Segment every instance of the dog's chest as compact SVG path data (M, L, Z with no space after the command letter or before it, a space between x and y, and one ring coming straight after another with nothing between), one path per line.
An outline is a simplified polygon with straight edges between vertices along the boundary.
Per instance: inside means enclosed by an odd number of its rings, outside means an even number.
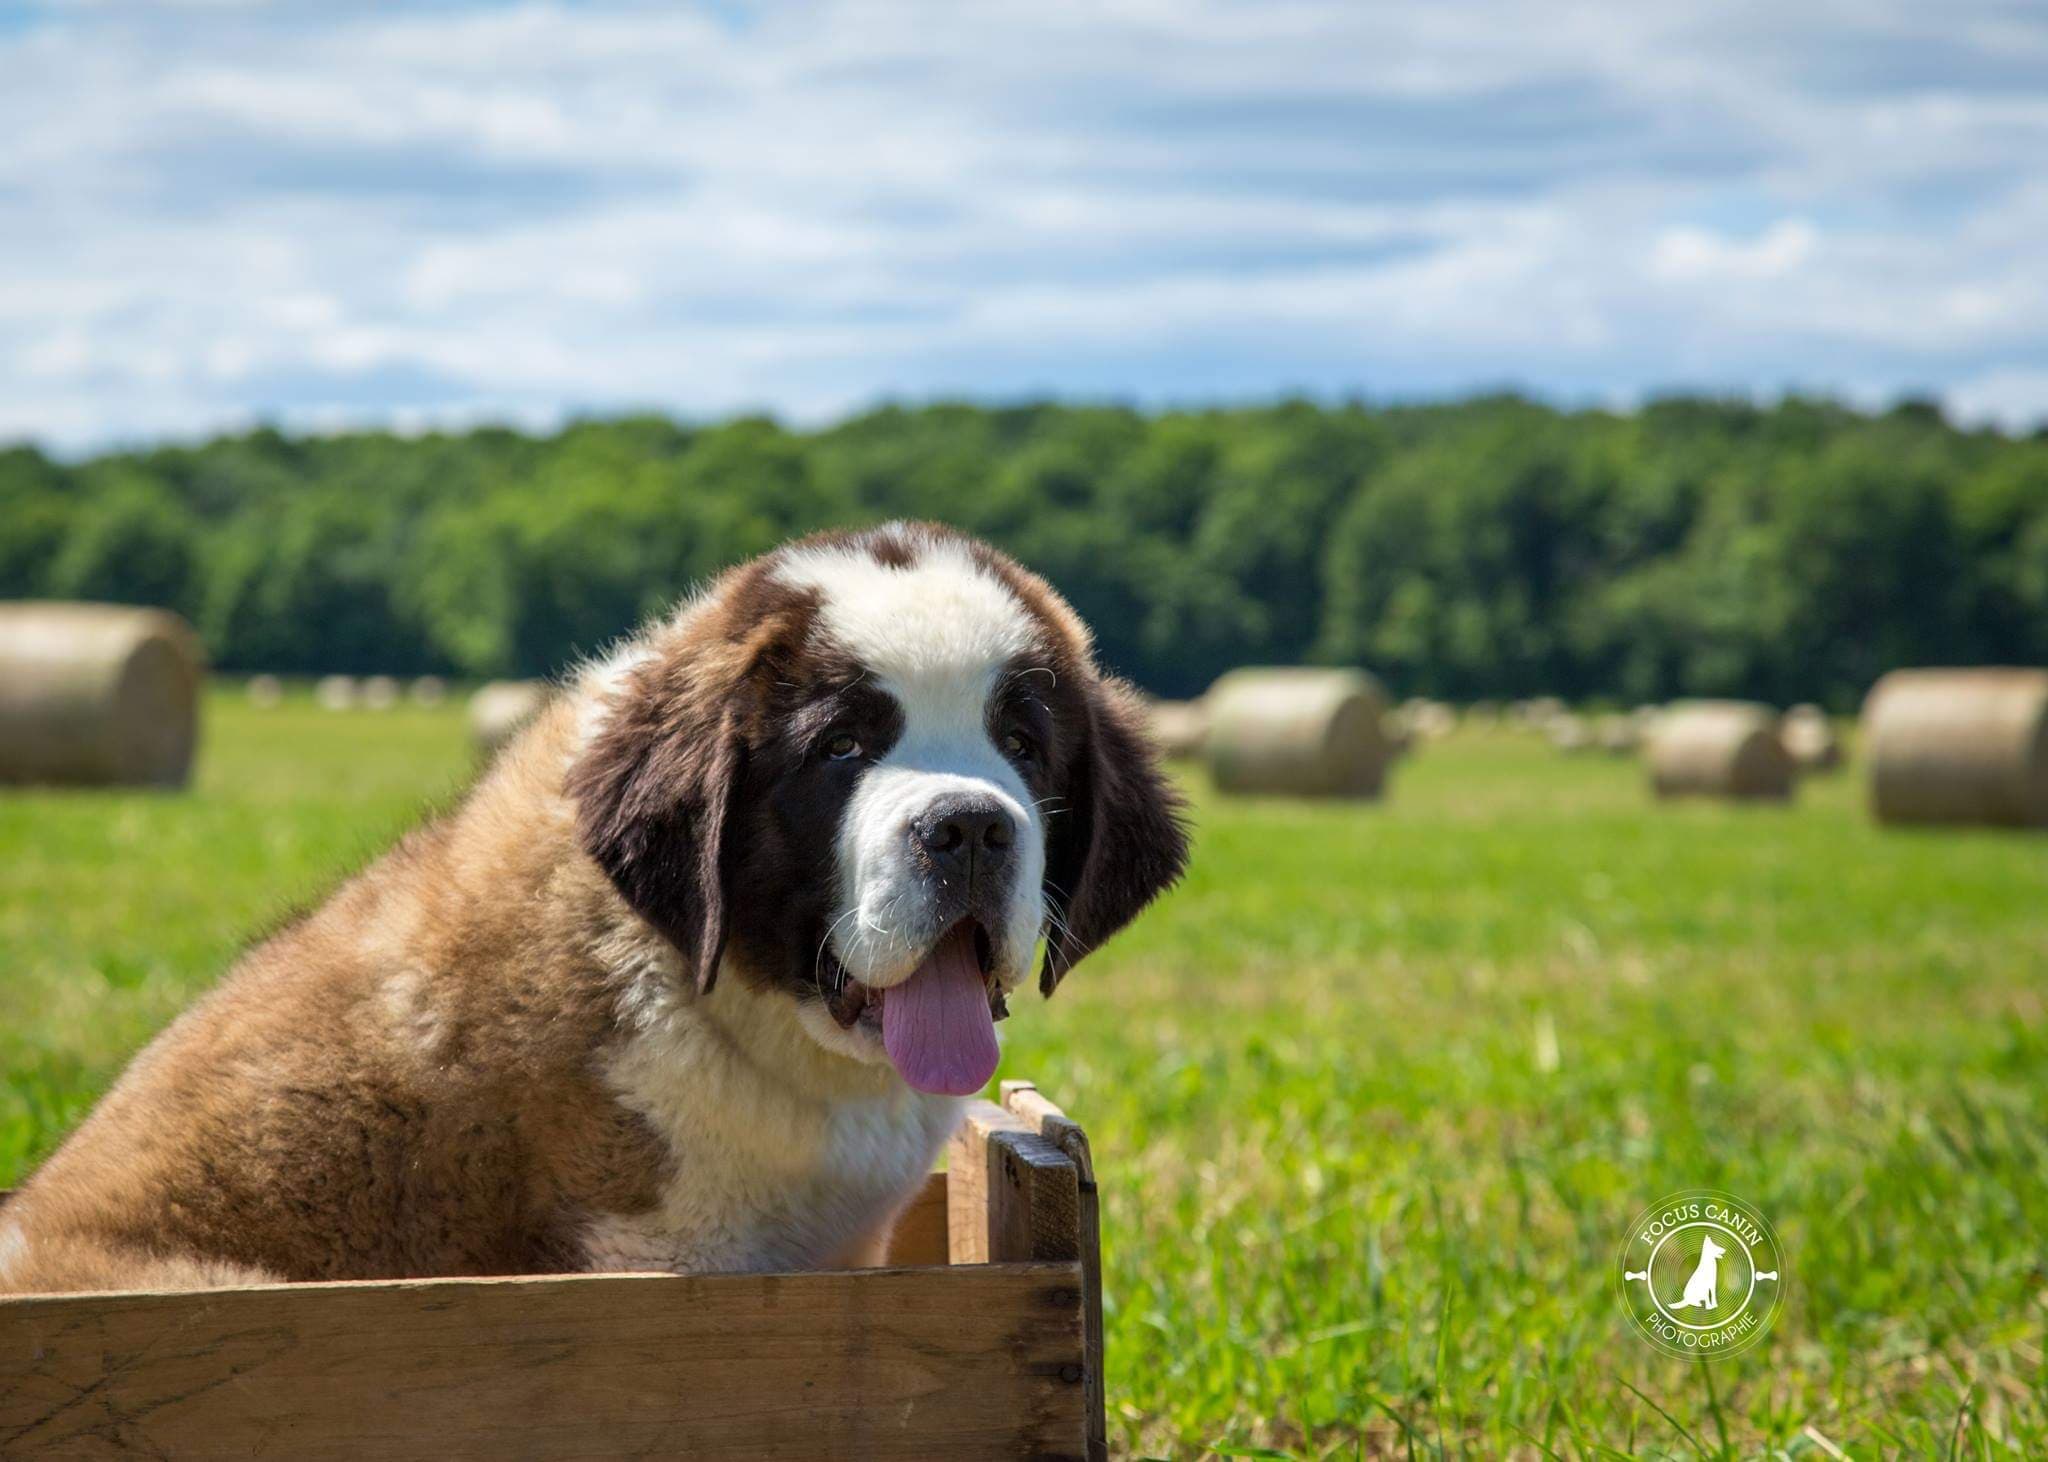
M584 1228L585 1261L592 1270L662 1269L677 1272L738 1272L812 1268L840 1259L876 1231L921 1183L958 1119L960 1102L899 1089L887 1094L816 1102L729 1078L709 1087L692 1077L707 1074L686 1064L665 1072L635 1071L625 1062L614 1077L622 1099L641 1112L669 1146L671 1166L653 1210L631 1215L598 1215Z

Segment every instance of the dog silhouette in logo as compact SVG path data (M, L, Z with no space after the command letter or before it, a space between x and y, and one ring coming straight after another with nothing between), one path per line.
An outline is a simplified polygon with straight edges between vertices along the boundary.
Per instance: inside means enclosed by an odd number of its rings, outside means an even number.
M1715 1309L1718 1303L1718 1261L1727 1251L1710 1237L1703 1239L1703 1250L1697 1265L1685 1285L1683 1297L1667 1306L1671 1310L1690 1308Z

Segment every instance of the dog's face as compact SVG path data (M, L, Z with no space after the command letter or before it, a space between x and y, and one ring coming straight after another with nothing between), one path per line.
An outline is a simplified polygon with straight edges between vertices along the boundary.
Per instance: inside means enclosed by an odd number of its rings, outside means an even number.
M786 995L817 1042L851 1059L891 1062L910 1084L926 1091L979 1091L996 1064L993 1023L1044 947L1043 991L1179 875L1187 849L1175 799L1158 772L1127 691L1096 671L1081 624L1047 585L985 546L929 525L898 526L803 541L731 572L674 623L647 636L595 677L593 726L568 779L585 847L635 909L681 949L702 989L726 970Z

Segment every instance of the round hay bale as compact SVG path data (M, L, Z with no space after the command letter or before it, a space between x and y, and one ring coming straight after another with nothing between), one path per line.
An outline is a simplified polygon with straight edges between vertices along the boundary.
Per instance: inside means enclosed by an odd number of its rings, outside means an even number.
M1517 703L1517 711L1514 718L1521 725L1541 730L1546 728L1551 720L1567 713L1568 707L1562 699L1554 696L1538 696Z
M1399 716L1406 736L1411 742L1444 740L1457 730L1457 714L1454 708L1446 703L1423 697L1413 697L1401 703L1396 712Z
M314 690L315 701L323 709L335 712L353 710L358 703L358 690L356 681L350 676L337 674L323 677L316 682Z
M1613 714L1601 716L1595 724L1594 739L1600 750L1614 756L1632 756L1639 750L1642 738L1641 731L1634 719L1627 715Z
M549 699L550 687L542 681L493 681L481 686L469 700L468 715L473 744L481 756L493 754L508 742L536 716Z
M1839 767L1843 758L1841 744L1829 719L1819 707L1808 703L1792 707L1786 714L1780 728L1781 738L1800 771L1807 773L1827 771Z
M1553 749L1563 754L1578 754L1594 749L1596 742L1593 730L1582 717L1568 712L1552 715L1544 726L1544 732Z
M1866 700L1862 716L1862 753L1870 765L1872 809L1878 820L1887 823L1967 823L2031 827L2048 826L2048 669L1977 668L1952 670L1922 669L1896 671L1880 679Z
M283 686L279 678L273 675L259 674L250 678L245 687L246 697L252 705L264 709L276 708L283 701Z
M447 694L447 684L441 677L428 675L416 678L411 684L409 691L410 697L414 704L423 707L437 707L445 701Z
M0 783L181 786L187 781L197 740L203 656L196 636L182 618L166 611L113 605L22 602L0 604Z
M1368 798L1380 794L1392 752L1381 726L1384 703L1377 682L1360 670L1294 668L1233 670L1219 679L1204 698L1209 712L1208 763L1217 788L1225 793Z
M1384 713L1381 719L1381 732L1388 746L1390 756L1396 759L1412 754L1417 748L1420 738L1411 715L1404 709L1398 707Z
M1168 701L1152 701L1147 709L1150 733L1164 756L1173 759L1198 757L1202 752L1208 729L1207 712L1202 702Z
M1744 701L1702 701L1676 702L1659 715L1645 747L1653 792L1660 798L1694 795L1746 800L1785 800L1793 793L1795 766L1778 735L1778 716L1772 708Z
M374 675L363 680L360 689L361 704L368 710L387 711L396 707L400 697L400 686L392 676Z

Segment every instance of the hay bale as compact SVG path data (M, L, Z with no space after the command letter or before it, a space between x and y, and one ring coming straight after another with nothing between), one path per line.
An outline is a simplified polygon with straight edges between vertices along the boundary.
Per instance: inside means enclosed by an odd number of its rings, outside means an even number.
M1600 750L1614 756L1632 756L1639 750L1643 734L1634 718L1628 715L1612 714L1601 716L1595 724L1593 734L1594 740Z
M1362 671L1295 668L1233 670L1219 679L1204 698L1209 711L1208 764L1218 789L1227 793L1369 798L1380 794L1392 752L1381 726L1384 703L1378 684Z
M1457 713L1449 704L1423 697L1413 697L1401 703L1395 712L1400 719L1402 729L1410 742L1443 740L1455 733L1458 724Z
M400 687L395 678L384 675L373 675L363 680L360 689L360 702L366 710L387 711L396 707L400 697Z
M337 674L322 677L315 684L314 699L321 708L336 712L352 710L356 707L358 700L358 690L356 680L350 676Z
M1514 719L1522 726L1542 730L1546 729L1551 721L1569 711L1563 699L1553 696L1538 696L1517 703Z
M182 618L163 610L99 604L22 602L0 604L0 783L181 786L187 781L197 740L203 656L196 636Z
M246 697L253 706L264 709L276 708L283 701L283 688L281 680L276 675L260 674L250 678L245 687Z
M1151 735L1164 756L1174 760L1201 756L1208 730L1207 710L1201 701L1178 701L1156 700L1148 705L1148 722Z
M1593 730L1583 718L1567 711L1550 716L1543 728L1545 736L1554 750L1564 754L1578 754L1594 749L1596 742Z
M1781 739L1802 773L1822 772L1839 766L1843 758L1841 745L1830 720L1819 707L1809 704L1793 706L1786 714L1780 728Z
M2048 669L1902 669L1882 678L1867 697L1862 716L1862 753L1870 765L1872 808L1879 821L1887 823L1969 823L2011 826L2048 827Z
M468 715L473 744L480 755L491 755L508 742L536 716L550 698L550 687L542 681L493 681L481 686L469 700Z
M1785 800L1793 793L1795 766L1778 735L1778 714L1770 707L1745 701L1678 701L1659 715L1645 749L1653 791L1660 798L1694 795L1746 800Z
M447 693L447 684L440 676L425 675L414 679L409 690L410 697L414 704L423 707L437 707L445 701Z
M1387 744L1390 758L1397 759L1410 755L1418 748L1419 737L1407 718L1396 709L1383 715L1381 723L1382 734Z

